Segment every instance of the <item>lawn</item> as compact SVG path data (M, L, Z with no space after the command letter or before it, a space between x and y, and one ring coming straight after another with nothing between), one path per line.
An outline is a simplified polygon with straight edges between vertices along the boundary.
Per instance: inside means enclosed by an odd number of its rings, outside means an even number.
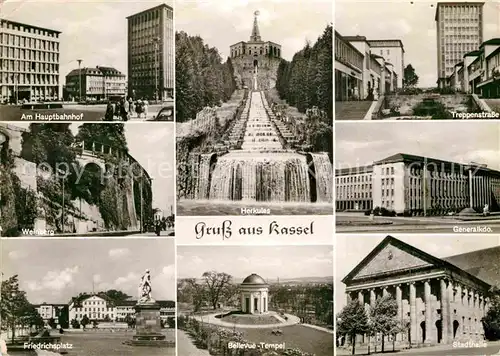
M334 342L332 334L300 325L279 328L282 330L282 335L274 335L271 333L272 329L237 329L244 333L244 338L249 341L259 343L257 342L276 343L285 343L285 348L298 348L305 352L312 353L318 356L329 356L333 355L334 349Z
M136 347L124 345L123 342L132 338L134 332L117 332L113 333L109 332L97 332L89 331L87 332L69 332L61 336L61 343L65 343L72 344L73 348L67 350L67 356L140 356L146 355L151 356L175 356L175 348ZM170 329L166 332L168 340L175 340L175 329Z
M231 314L220 318L221 321L234 324L243 325L264 325L279 324L281 321L272 315L253 315L235 314Z

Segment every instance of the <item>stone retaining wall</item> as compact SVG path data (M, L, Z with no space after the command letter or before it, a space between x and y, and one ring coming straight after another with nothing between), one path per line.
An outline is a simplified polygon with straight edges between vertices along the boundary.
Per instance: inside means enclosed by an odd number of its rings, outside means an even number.
M417 95L386 95L384 109L390 109L394 107L398 107L401 116L409 116L413 115L413 108L418 104L422 102L427 98L431 98L437 102L442 103L446 107L454 110L467 108L468 95L462 94L438 95L421 94Z

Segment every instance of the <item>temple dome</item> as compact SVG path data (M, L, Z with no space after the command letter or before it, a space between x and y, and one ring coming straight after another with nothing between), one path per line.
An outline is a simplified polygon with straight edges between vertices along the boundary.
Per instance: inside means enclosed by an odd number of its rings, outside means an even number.
M267 284L264 279L260 276L254 273L250 275L243 280L242 284L248 284L257 285L255 284L263 285L267 285Z

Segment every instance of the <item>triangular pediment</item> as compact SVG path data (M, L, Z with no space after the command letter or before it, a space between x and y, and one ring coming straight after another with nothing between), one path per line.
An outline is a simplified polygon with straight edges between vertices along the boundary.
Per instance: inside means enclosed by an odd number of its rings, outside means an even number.
M352 281L389 273L395 273L421 268L430 267L439 263L439 259L425 253L415 248L391 237L388 237L377 246L346 278Z

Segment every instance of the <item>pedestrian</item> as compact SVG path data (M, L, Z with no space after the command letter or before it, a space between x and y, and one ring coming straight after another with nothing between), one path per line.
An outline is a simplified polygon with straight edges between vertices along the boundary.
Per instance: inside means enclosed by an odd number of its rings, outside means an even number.
M125 98L123 104L124 105L125 119L124 121L128 121L130 117L130 105L129 101Z
M135 112L135 104L133 100L131 99L133 98L129 98L130 110L129 110L131 118Z
M145 118L147 118L148 114L148 106L149 104L147 100L144 100L143 103L143 109Z
M138 119L139 118L141 118L141 115L143 111L143 107L142 102L140 99L137 101L136 110Z
M128 114L129 116L128 109L129 109L127 105L128 105L128 102L124 99L122 99L121 108L120 112L122 120L124 121L128 121Z
M120 118L121 114L120 116L120 111L121 113L120 105L121 107L120 102L118 102L118 101L113 104L114 106L114 117Z
M108 102L106 109L104 120L105 121L113 121L114 117L114 111L113 104L110 102Z

